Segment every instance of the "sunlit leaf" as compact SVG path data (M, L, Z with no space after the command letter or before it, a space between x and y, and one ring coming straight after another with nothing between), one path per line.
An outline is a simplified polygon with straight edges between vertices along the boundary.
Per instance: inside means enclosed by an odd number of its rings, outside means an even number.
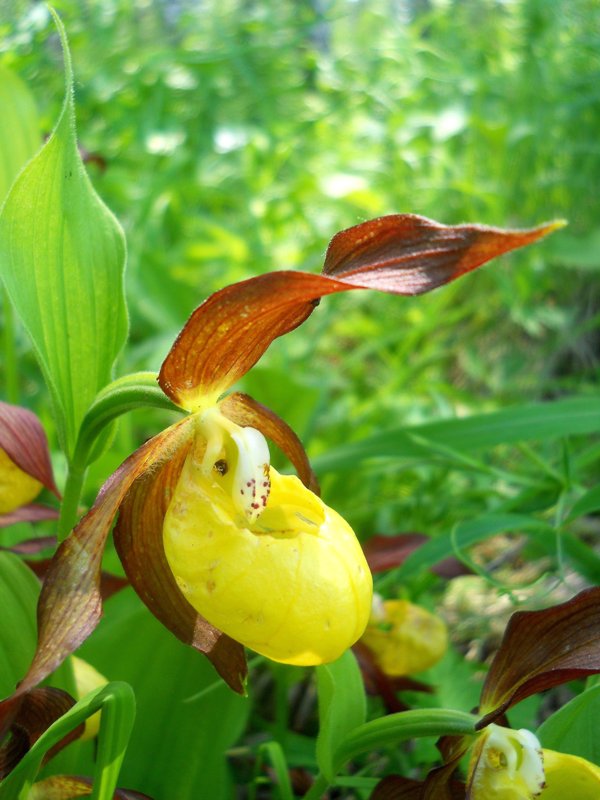
M174 454L158 468L141 476L131 487L121 507L118 521L114 531L114 541L122 563L133 587L152 613L177 637L206 655L226 682L237 692L243 693L247 670L243 647L217 629L196 612L180 591L165 556L163 541L164 518L175 489L188 449L185 442Z
M596 685L579 694L545 720L535 733L543 747L581 757L598 764L600 763L600 742L597 735L597 727L600 716L600 685Z
M400 295L411 295L431 290L507 251L533 242L561 225L552 223L527 231L507 231L479 226L448 227L414 215L395 215L376 219L337 234L330 244L323 275L284 271L268 273L227 287L212 295L193 312L161 367L158 383L173 401L191 411L201 406L207 395L216 397L227 389L253 366L276 338L295 329L310 316L322 296L358 288L373 288Z
M2 697L11 692L24 673L35 650L36 634L36 622L35 613L39 592L39 583L33 574L25 567L17 556L4 552L0 552L0 642L0 692Z
M600 672L600 587L584 591L567 602L544 610L517 612L511 617L500 647L487 674L482 692L480 708L484 715L478 724L478 729L494 721L511 706L529 696L571 680Z
M0 122L0 207L17 173L41 146L41 134L38 114L33 97L25 83L12 71L0 64L0 107L2 111Z
M125 247L122 229L95 192L83 167L76 143L71 62L63 27L56 19L63 44L66 80L65 102L55 129L42 149L21 173L13 185L0 216L0 274L13 304L31 338L51 393L62 443L68 453L72 452L79 424L95 395L110 379L114 361L127 335L127 318L123 289Z

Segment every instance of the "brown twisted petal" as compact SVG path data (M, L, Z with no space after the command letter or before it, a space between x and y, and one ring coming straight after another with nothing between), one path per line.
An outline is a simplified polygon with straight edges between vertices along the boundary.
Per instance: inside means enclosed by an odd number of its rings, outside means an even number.
M121 507L119 518L113 534L116 548L131 584L152 613L180 640L205 654L231 688L240 693L244 693L244 682L248 671L243 647L206 621L188 602L179 589L166 559L163 543L163 525L165 515L189 450L190 442L186 442L171 458L156 469L141 476L132 486Z
M287 423L271 410L246 394L236 392L226 397L219 405L223 414L237 424L243 427L249 426L258 429L284 453L296 470L300 479L308 489L319 496L320 492L317 478L310 465L308 458L301 441Z
M129 488L136 478L170 456L185 440L189 433L191 418L185 418L148 441L130 456L103 485L92 508L58 548L47 571L38 603L38 644L29 670L12 695L0 703L0 736L8 729L23 697L62 663L90 634L99 622L102 612L100 581L102 554L115 515Z
M55 509L39 504L31 503L22 506L8 513L0 515L0 528L6 527L21 522L35 522L52 519L57 519L60 513Z
M413 215L392 215L370 221L341 232L332 239L327 252L323 275L285 271L267 273L227 287L212 295L195 310L179 335L161 367L159 381L161 388L174 402L189 410L196 410L208 394L214 400L229 388L253 366L276 338L295 329L309 317L321 296L361 288L370 288L401 295L413 295L429 291L470 271L496 256L535 241L562 224L550 223L531 230L513 231L474 225L447 226Z
M600 673L600 587L595 587L584 591L565 603L539 611L522 611L512 615L497 653L487 674L481 696L480 708L484 715L476 727L481 728L496 720L513 705L529 696L577 678Z
M65 691L51 687L38 687L27 694L21 700L10 731L12 736L0 747L0 780L7 776L37 740L53 723L74 706L75 700ZM80 725L69 733L46 754L45 760L48 760L60 750L82 734L84 726Z
M37 480L60 499L60 495L54 480L46 435L40 422L36 415L27 409L0 401L0 448L4 450L12 461L23 471Z

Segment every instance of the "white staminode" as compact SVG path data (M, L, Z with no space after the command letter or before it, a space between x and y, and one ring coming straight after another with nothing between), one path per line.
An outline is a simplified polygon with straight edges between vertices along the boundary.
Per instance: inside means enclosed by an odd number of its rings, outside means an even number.
M270 457L268 446L265 438L261 432L251 427L243 427L231 432L231 437L237 447L238 457L233 479L233 498L239 508L243 511L250 522L256 521L266 506L270 490L270 479L269 475Z
M496 775L496 780L489 781L492 785L500 779L503 785L506 778L514 787L516 797L526 797L535 798L545 786L545 776L541 744L535 735L526 729L513 730L492 724L487 728L487 736L477 770L489 770ZM474 776L474 782L478 783L477 778L483 778L482 774ZM519 793L518 788L528 794ZM488 775L488 780L493 776ZM484 778L483 783L487 783Z

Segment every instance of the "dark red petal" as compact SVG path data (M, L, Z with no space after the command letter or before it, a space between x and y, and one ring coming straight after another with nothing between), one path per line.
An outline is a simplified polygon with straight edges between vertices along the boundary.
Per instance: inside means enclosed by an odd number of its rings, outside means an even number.
M329 244L323 275L285 271L268 273L227 287L212 295L194 311L172 347L160 370L159 383L164 392L177 404L194 411L208 394L216 398L229 388L255 364L274 339L296 328L309 317L322 296L358 288L372 288L403 295L412 295L433 289L512 249L531 243L558 227L561 223L552 223L528 231L507 231L475 225L450 227L413 215L395 215L377 219L338 233Z
M22 698L10 729L11 736L0 748L0 779L4 778L25 755L41 735L58 719L74 706L75 701L69 694L62 690L50 687L37 687ZM46 754L45 760L48 760L61 749L83 733L84 726L80 725L66 736Z
M584 591L565 603L540 611L522 611L512 615L500 646L487 675L482 692L480 708L485 715L476 726L481 728L496 720L511 706L531 695L572 680L600 672L600 586Z
M331 241L326 256L323 272L355 286L408 295L414 295L427 292L453 280L496 257L512 250L534 242L564 224L554 222L526 230L506 230L480 225L447 226L421 216L408 214L386 216L363 223L338 233Z
M54 481L47 440L43 427L35 414L27 409L0 401L0 448L4 450L15 464L22 470L37 480L60 499L60 494Z
M57 519L60 513L55 509L42 505L33 503L22 506L7 514L0 515L0 528L7 527L14 524L24 522L35 522L52 519Z
M244 648L217 629L200 616L180 592L165 556L163 541L163 529L164 517L175 488L189 448L185 445L157 469L143 475L133 484L122 505L118 521L114 531L114 540L120 558L133 587L152 613L179 639L206 655L229 686L239 693L244 693L244 683L247 673Z
M419 533L405 533L390 536L374 535L364 545L365 556L372 573L378 573L398 567L407 559L409 555L428 541L430 537ZM458 559L451 557L443 560L431 567L431 571L442 577L450 578L471 572Z
M46 574L38 604L38 645L30 668L12 696L0 703L0 736L10 722L21 698L52 672L87 638L97 625L102 613L102 603L100 585L101 561L105 543L115 515L129 487L137 477L160 461L169 458L187 437L190 417L177 423L147 442L128 458L104 484L92 508L57 550Z
M310 465L308 457L300 440L287 423L267 407L257 402L247 395L240 393L233 393L224 399L220 404L220 408L224 415L240 426L257 428L283 452L293 465L304 485L316 494L320 493L318 481Z
M370 796L370 800L465 800L465 785L458 781L446 781L434 784L397 776L388 776L381 781Z

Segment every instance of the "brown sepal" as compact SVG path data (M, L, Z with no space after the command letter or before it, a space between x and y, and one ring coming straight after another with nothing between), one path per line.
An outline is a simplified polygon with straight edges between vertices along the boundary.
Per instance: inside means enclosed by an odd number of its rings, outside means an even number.
M498 256L536 241L561 226L562 222L547 223L533 229L521 230L507 230L481 225L465 225L447 226L421 216L410 214L396 214L378 218L342 231L332 238L327 251L323 272L355 286L408 295L425 293L453 280Z
M323 274L317 275L296 271L275 271L228 286L212 295L195 310L174 343L160 370L159 383L164 392L177 404L194 411L203 395L220 395L229 388L255 364L274 339L293 330L308 318L322 297L333 293L360 288L372 288L395 294L412 295L431 290L510 250L534 242L560 225L552 223L527 231L507 231L475 225L447 226L413 215L392 215L373 220L338 233L328 247Z
M70 800L74 798L90 796L93 782L88 778L64 775L54 775L34 784L29 795L29 800ZM153 800L149 796L132 790L116 789L113 795L113 800Z
M398 776L388 776L379 783L370 796L370 800L465 800L465 785L459 781L444 782L435 785L424 782Z
M129 582L127 578L122 576L112 574L102 570L100 577L100 592L103 602L125 587L129 586ZM52 562L52 558L47 559L27 560L24 562L42 582ZM15 553L17 548L6 548Z
M6 777L47 729L58 719L74 706L75 700L66 692L60 689L49 687L37 687L22 698L9 730L11 736L0 748L0 780ZM83 733L84 728L82 724L69 733L46 754L45 762L60 750Z
M220 408L223 414L237 424L243 427L253 427L258 429L280 449L296 469L298 476L305 486L318 495L320 491L317 477L313 471L301 441L287 423L267 407L259 403L246 394L236 392L225 398L220 404Z
M370 649L360 640L351 646L361 671L367 693L371 695L380 695L387 713L394 713L407 710L409 707L396 696L398 691L415 691L428 693L432 692L432 687L428 685L405 676L397 678L391 678L380 669Z
M600 672L600 587L595 587L584 591L565 603L539 611L523 611L512 614L500 646L487 675L482 691L480 709L485 714L477 725L478 730L495 721L511 706L531 695L572 680Z
M45 577L38 603L38 644L32 663L26 675L12 695L0 703L0 736L7 729L23 696L57 668L91 634L102 616L102 603L100 585L101 562L105 543L115 515L130 486L137 477L160 461L168 458L187 436L190 419L186 418L149 440L130 456L105 482L92 508L57 549Z
M44 536L25 540L9 547L0 546L0 550L11 552L17 555L34 555L48 548L55 547L57 541L55 536Z
M0 515L0 528L11 526L11 525L24 522L36 522L53 519L58 519L59 515L58 510L50 507L39 504L32 503L20 507L9 513Z
M13 462L22 470L37 480L60 499L60 494L56 486L53 475L47 439L43 427L35 414L27 409L0 401L0 448L4 450Z
M185 443L169 460L156 469L141 476L132 486L124 500L113 536L118 554L133 587L154 616L182 641L206 655L229 686L239 693L244 693L244 682L247 672L244 648L210 624L196 612L180 591L166 559L163 542L163 528L164 518L191 443Z
M418 533L404 533L390 536L378 535L373 536L364 544L364 551L367 562L373 573L379 573L398 567L416 550L429 540L428 536ZM471 572L458 559L451 557L443 560L430 568L433 573L445 578L450 578Z

